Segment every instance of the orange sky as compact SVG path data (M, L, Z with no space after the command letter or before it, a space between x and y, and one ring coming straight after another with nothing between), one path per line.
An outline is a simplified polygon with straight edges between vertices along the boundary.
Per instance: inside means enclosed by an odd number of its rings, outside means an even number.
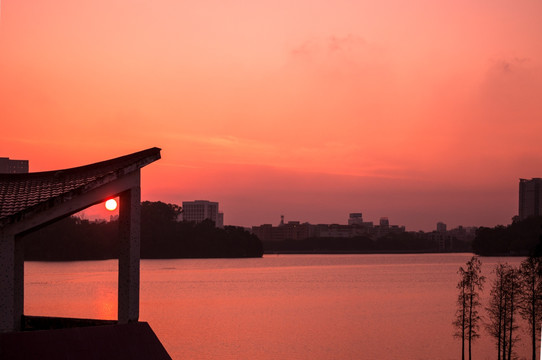
M278 222L282 213L287 219L321 223L346 223L349 212L363 212L365 220L377 222L382 215L410 230L432 230L439 220L453 226L508 224L517 211L518 178L542 177L542 1L530 0L431 1L427 0L337 1L307 0L294 1L142 0L44 1L2 0L0 18L0 156L30 160L31 172L83 165L155 146L163 148L163 159L143 170L143 199L179 203L185 200L204 199L219 201L227 224L250 225Z

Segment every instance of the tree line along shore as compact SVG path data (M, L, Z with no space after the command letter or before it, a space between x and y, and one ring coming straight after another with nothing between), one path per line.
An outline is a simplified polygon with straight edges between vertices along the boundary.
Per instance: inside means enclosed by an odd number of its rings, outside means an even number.
M142 202L141 211L141 258L146 259L183 258L228 258L261 257L263 253L263 248L259 239L241 227L227 226L222 229L216 227L212 221L205 221L198 223L177 221L180 209L176 205L148 201ZM102 222L93 222L82 220L76 217L68 217L48 226L23 236L25 260L44 261L103 260L118 258L118 221Z
M476 230L476 235L472 241L452 238L445 251L441 250L442 246L422 232L407 232L389 233L376 239L368 236L346 237L337 238L331 237L314 237L297 240L267 241L263 243L265 253L426 253L449 252L471 252L483 256L528 256L538 244L542 231L542 217L533 217L520 221L515 221L511 224L506 226L486 227L481 227Z
M212 221L204 221L200 223L177 221L181 210L179 205L145 201L141 207L141 258L177 258L260 257L265 253L430 253L440 252L438 244L422 234L413 232L390 233L377 239L361 236L347 238L317 237L298 240L269 241L262 243L259 238L242 227L230 226L217 229ZM75 217L70 217L23 236L26 260L58 261L67 260L96 260L118 258L118 221L102 222L93 222ZM526 256L531 253L538 243L542 227L542 216L520 221L516 221L507 226L498 226L493 228L481 227L477 229L475 238L471 242L454 240L447 251L452 252L473 252L478 255L487 256L511 256L515 255Z

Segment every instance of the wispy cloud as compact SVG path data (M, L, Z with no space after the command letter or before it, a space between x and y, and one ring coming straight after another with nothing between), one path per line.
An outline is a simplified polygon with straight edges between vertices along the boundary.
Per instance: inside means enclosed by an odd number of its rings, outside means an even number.
M287 144L243 138L230 135L222 135L206 136L202 135L169 133L163 135L170 139L174 139L177 144L174 151L179 154L178 159L182 166L193 167L234 165L245 166L265 166L299 172L307 173L363 177L400 178L412 177L413 173L408 176L404 165L398 165L395 161L376 155L369 156L359 144L339 141L330 141L311 146L304 144L291 143ZM190 149L189 153L186 149Z

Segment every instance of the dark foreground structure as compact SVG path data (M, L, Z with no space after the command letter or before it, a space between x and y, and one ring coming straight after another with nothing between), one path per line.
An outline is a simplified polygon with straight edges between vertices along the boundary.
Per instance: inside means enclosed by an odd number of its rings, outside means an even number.
M0 334L0 359L20 360L39 359L47 360L70 359L78 360L111 359L125 360L140 359L170 359L168 354L150 327L147 322L135 322L135 323L80 327L41 331L29 331Z
M146 150L110 160L75 168L47 172L20 174L0 174L0 358L5 359L125 359L169 359L169 356L147 323L139 322L140 244L140 169L160 158L160 149L152 148ZM120 198L119 219L119 241L118 320L65 319L42 317L29 317L24 315L24 248L21 236L113 197Z

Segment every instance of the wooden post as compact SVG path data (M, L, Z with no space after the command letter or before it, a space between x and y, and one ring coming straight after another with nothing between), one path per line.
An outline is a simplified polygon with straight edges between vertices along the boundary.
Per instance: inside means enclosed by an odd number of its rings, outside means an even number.
M139 312L140 254L140 186L135 186L130 189L120 194L119 221L120 250L119 255L118 294L118 319L119 323L138 322ZM138 170L136 175L139 183L140 172Z

